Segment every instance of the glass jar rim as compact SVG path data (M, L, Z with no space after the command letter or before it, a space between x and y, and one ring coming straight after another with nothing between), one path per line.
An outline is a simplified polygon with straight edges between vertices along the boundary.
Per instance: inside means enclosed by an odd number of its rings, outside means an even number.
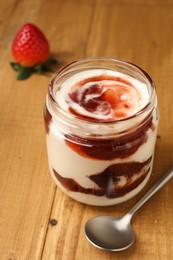
M130 120L139 116L145 112L150 111L152 107L155 100L155 93L156 95L155 85L152 79L145 70L144 70L138 66L128 61L117 59L110 57L91 57L93 58L89 58L77 60L70 63L64 66L57 71L53 76L50 82L48 89L48 94L51 99L53 103L54 108L58 110L65 117L70 120L77 120L78 122L90 124L103 125L109 125L116 124ZM119 65L124 68L128 65L128 71L132 71L135 69L138 74L144 78L147 82L147 87L149 86L151 91L150 92L149 99L146 105L141 109L132 115L127 117L108 121L95 121L85 118L80 118L77 116L73 114L67 112L62 109L57 102L53 91L55 81L59 78L66 74L70 69L71 73L72 71L76 71L75 66L79 66L85 63L90 62L113 62ZM98 68L98 65L97 66L95 65L96 68ZM101 65L99 68L102 68ZM108 68L111 69L111 67Z

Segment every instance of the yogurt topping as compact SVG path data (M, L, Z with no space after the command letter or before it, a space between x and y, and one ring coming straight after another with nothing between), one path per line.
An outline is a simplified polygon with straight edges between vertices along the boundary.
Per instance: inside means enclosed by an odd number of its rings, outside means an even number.
M81 72L77 73L64 81L61 86L56 93L55 98L61 109L67 112L67 113L71 113L82 119L86 119L90 121L102 122L111 121L117 120L129 117L135 114L147 105L149 99L149 95L147 85L140 81L131 77L131 76L115 71L106 69L91 69Z

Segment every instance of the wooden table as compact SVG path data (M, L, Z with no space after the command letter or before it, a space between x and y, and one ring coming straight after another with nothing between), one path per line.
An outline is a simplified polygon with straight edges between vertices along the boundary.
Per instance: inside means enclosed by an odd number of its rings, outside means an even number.
M135 244L126 251L117 253L101 251L88 243L84 235L84 224L91 217L104 214L121 216L127 212L131 207L173 163L173 111L172 107L173 95L173 0L57 0L41 1L9 0L0 0L0 157L0 260L36 260L40 259L53 260L70 260L74 259L95 260L116 259L169 260L173 259L173 181L171 181L140 210L133 220L133 224L137 237ZM56 58L65 64L77 59L98 56L110 56L130 61L138 65L147 71L155 81L159 101L160 113L160 118L153 173L147 185L142 192L132 199L120 205L109 207L94 207L81 204L67 197L55 186L49 174L45 141L45 134L43 120L43 108L50 78L35 74L30 79L23 81L17 81L15 72L10 68L9 63L12 59L11 52L11 42L17 30L26 22L33 22L43 30L50 42L52 52ZM57 224L53 226L52 219L57 220Z

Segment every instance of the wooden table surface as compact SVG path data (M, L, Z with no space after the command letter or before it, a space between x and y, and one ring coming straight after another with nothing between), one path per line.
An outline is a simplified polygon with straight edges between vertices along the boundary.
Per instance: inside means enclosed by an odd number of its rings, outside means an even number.
M120 216L126 213L132 206L173 163L173 110L172 106L173 98L173 0L51 0L47 1L23 0L0 0L0 260L36 260L40 259L53 260L82 260L128 259L147 260L173 260L173 181L171 181L136 214L133 220L133 224L137 238L135 243L132 247L125 251L117 253L102 251L89 244L84 235L84 224L91 217L104 214ZM37 25L43 30L50 42L52 54L64 65L74 60L87 57L102 56L113 57L133 62L147 71L155 82L158 96L160 111L160 118L153 173L146 187L135 197L127 202L111 207L99 207L89 206L76 202L65 195L55 186L50 176L48 167L43 119L43 108L50 77L35 74L26 81L16 81L16 74L8 64L13 60L11 53L11 43L18 29L26 22L31 22ZM57 219L57 225L51 225L50 219Z

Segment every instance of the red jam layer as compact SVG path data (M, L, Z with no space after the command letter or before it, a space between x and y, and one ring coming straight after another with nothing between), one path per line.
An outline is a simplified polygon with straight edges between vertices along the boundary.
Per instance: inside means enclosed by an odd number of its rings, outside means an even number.
M100 140L94 139L86 139L72 135L65 134L65 140L67 145L73 150L80 155L84 157L95 159L104 160L111 160L117 158L122 158L120 159L126 158L130 156L136 152L139 147L147 141L148 137L146 133L149 128L154 129L154 127L152 123L152 118L151 114L147 121L140 127L141 128L136 129L131 133L126 133L121 137L110 139L104 139L106 140L98 139Z
M49 132L49 126L52 119L52 117L45 104L43 113L44 117L45 128L47 135Z
M83 138L73 135L65 134L65 141L68 146L74 151L83 157L94 159L105 160L111 160L117 158L122 158L120 159L126 158L131 155L135 153L140 146L146 142L148 138L146 133L148 129L154 130L154 126L152 122L152 116L150 115L144 124L140 128L136 129L131 133L124 134L124 136L122 137L104 140L100 139L89 139ZM49 125L52 119L52 117L47 108L45 107L44 111L44 115L45 127L47 133L49 133Z
M78 192L98 196L104 196L108 198L116 198L121 197L138 187L139 184L143 182L150 170L150 165L152 157L149 158L149 159L142 163L137 162L123 163L114 164L106 168L103 172L92 175L91 174L88 178L95 183L99 187L95 188L85 188L78 183L72 178L64 178L53 169L54 174L57 179L62 185L66 189L73 192ZM126 184L122 186L118 185L120 178L120 176L124 176L126 179ZM133 181L133 175L140 175L134 179Z

